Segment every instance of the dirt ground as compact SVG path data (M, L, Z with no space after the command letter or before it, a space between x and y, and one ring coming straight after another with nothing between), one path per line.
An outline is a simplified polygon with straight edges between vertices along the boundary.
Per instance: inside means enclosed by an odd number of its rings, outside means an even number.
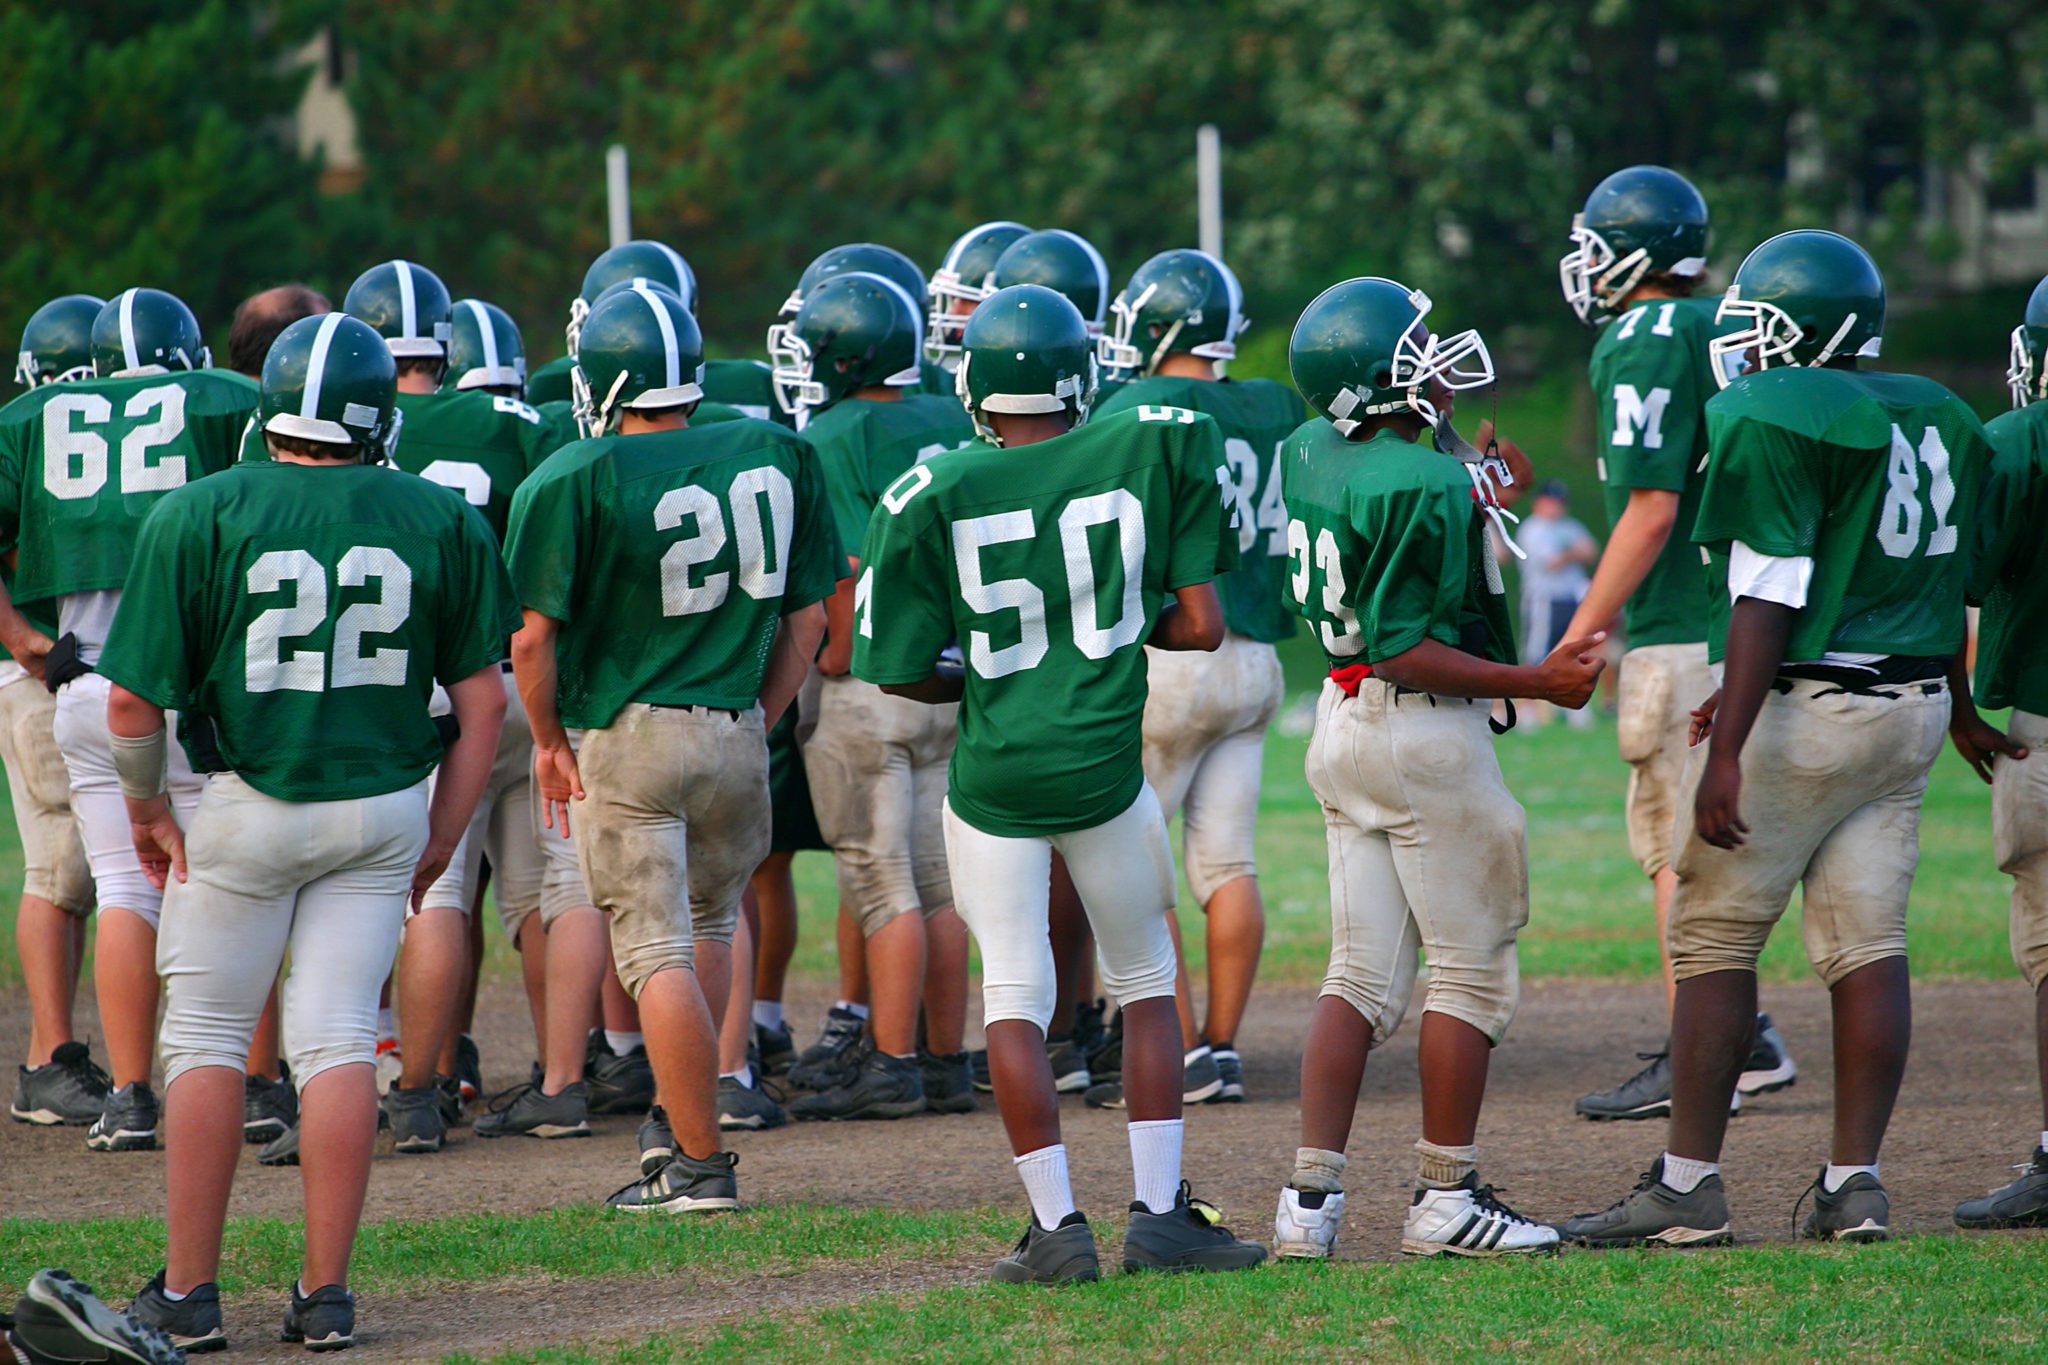
M1662 1147L1662 1123L1589 1124L1572 1116L1569 1104L1580 1091L1615 1081L1660 1034L1661 997L1654 987L1553 981L1528 987L1513 1033L1497 1052L1479 1140L1483 1174L1524 1214L1551 1219L1617 1199ZM2008 1163L2023 1158L2040 1126L2025 988L2018 981L1925 983L1916 989L1916 1049L1882 1162L1896 1227L1909 1233L1946 1231L1952 1204L2003 1181ZM978 1278L983 1260L964 1263L831 1267L768 1281L695 1277L685 1293L671 1280L656 1294L608 1281L531 1282L373 1299L364 1326L396 1357L565 1339L561 1324L587 1323L612 1339L780 1304L813 1305ZM799 1125L768 1133L731 1135L746 1201L942 1207L1001 1203L1026 1212L991 1103L978 1114L877 1124ZM598 1200L635 1174L634 1118L609 1118L584 1141L477 1140L464 1131L438 1156L378 1156L366 1217L425 1218L478 1207L517 1212ZM1241 1235L1268 1238L1274 1193L1289 1173L1297 1134L1297 1063L1312 992L1262 988L1242 1036L1250 1103L1191 1110L1185 1166L1198 1194L1220 1205ZM1750 1104L1732 1126L1724 1161L1737 1232L1746 1240L1788 1240L1794 1203L1827 1154L1831 1075L1826 994L1815 983L1768 987L1764 998L1802 1069L1796 1087ZM1418 1110L1414 1019L1372 1059L1352 1143L1343 1256L1391 1259L1411 1184ZM47 1218L162 1214L161 1154L89 1155L79 1129L0 1129L0 1215ZM1065 1105L1066 1135L1079 1203L1103 1224L1131 1198L1122 1116L1085 1109L1075 1097ZM479 1033L488 1085L521 1078L533 1046L522 1001L507 987L487 990ZM300 1196L296 1172L261 1168L247 1151L234 1196L234 1214L294 1216ZM267 1297L230 1305L230 1330L242 1347L261 1349L278 1307ZM0 1055L19 1055L26 1017L17 1001L0 1011ZM825 1001L799 995L790 1005L801 1034L813 1028Z

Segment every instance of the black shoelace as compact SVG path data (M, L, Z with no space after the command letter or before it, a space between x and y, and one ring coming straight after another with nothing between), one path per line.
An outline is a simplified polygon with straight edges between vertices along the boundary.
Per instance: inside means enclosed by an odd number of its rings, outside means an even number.
M1518 1213L1500 1199L1495 1186L1481 1185L1472 1191L1472 1201L1482 1212L1503 1218L1514 1223L1535 1227L1536 1221Z

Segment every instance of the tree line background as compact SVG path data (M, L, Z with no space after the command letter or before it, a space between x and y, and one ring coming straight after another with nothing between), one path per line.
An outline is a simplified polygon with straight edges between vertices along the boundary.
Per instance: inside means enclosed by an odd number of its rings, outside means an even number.
M456 294L492 298L520 319L535 361L559 353L566 304L605 237L602 148L622 140L632 152L634 231L676 244L701 278L705 330L717 352L748 355L806 260L834 242L869 239L895 244L928 268L962 227L997 216L1078 230L1102 248L1117 283L1152 251L1194 241L1193 128L1213 120L1224 132L1226 245L1259 326L1249 364L1281 369L1290 320L1322 285L1355 273L1385 273L1428 289L1453 325L1486 328L1498 359L1525 374L1584 354L1586 339L1557 298L1554 267L1572 212L1602 174L1633 161L1658 160L1691 175L1712 205L1717 283L1757 239L1789 225L1833 225L1849 210L1898 291L1956 246L1916 219L1915 166L1933 163L2008 182L2048 154L2032 105L2048 95L2048 14L2008 0L1966 6L1871 0L1523 0L1440 0L1425 9L1322 0L933 0L792 0L772 6L531 3L106 0L92 6L8 7L0 16L0 327L14 329L48 296L155 283L187 299L219 347L234 303L259 286L302 278L336 297L365 264L402 254L437 269ZM367 175L358 191L328 196L288 143L288 118L310 73L283 60L325 23L339 36ZM1960 339L1936 328L1918 350L1982 353L1989 374L2024 288L2004 288Z

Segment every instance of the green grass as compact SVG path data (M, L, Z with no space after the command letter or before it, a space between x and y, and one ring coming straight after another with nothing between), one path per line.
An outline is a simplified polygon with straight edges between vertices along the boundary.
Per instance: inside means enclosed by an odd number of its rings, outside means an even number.
M1538 1263L1283 1266L1223 1277L1120 1277L1056 1292L976 1286L824 1309L788 1318L752 1318L711 1329L592 1349L552 1347L488 1357L488 1365L652 1365L696 1359L803 1361L932 1358L969 1362L1032 1359L1489 1361L1531 1358L1753 1360L1948 1358L2038 1361L2048 1350L2048 1320L2040 1313L2039 1280L2048 1270L2048 1241L1923 1239L1849 1251L1772 1247L1717 1253L1618 1253L1569 1255Z
M360 1289L394 1291L519 1276L567 1278L671 1274L682 1268L721 1274L797 1272L815 1263L938 1259L997 1247L1015 1235L1016 1215L991 1208L931 1211L775 1205L718 1218L632 1217L592 1207L569 1207L531 1215L474 1214L428 1220L392 1220L365 1225L352 1262L351 1282ZM118 1296L147 1280L164 1262L164 1226L153 1217L80 1221L0 1219L0 1287L21 1285L40 1266L59 1265ZM219 1281L225 1293L272 1287L295 1278L301 1265L303 1226L299 1219L231 1219Z

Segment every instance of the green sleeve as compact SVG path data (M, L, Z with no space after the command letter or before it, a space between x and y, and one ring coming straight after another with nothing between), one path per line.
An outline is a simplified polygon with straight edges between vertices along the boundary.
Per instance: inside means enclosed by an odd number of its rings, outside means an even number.
M205 665L199 631L207 597L208 531L184 512L182 490L159 501L138 529L135 554L110 631L96 668L106 678L166 710L185 710L191 706Z
M1172 471L1173 499L1170 514L1170 540L1165 582L1167 592L1208 581L1239 566L1238 510L1225 469L1225 454L1220 428L1208 415L1196 414L1194 422L1186 427L1168 429L1179 434Z
M1708 414L1711 454L1693 541L1714 547L1739 541L1761 554L1779 557L1813 557L1827 506L1824 484L1810 441L1774 424L1737 414L1724 416L1710 407Z
M1627 491L1642 489L1683 492L1693 463L1705 396L1698 391L1699 369L1687 333L1656 337L1647 324L1640 334L1621 344L1596 397L1605 482L1611 487Z
M588 466L573 465L532 475L515 493L511 507L504 556L517 604L558 621L569 621L580 558L578 530L592 518Z
M949 529L932 508L928 473L921 486L918 479L930 466L913 466L884 494L862 542L852 669L857 678L879 685L912 683L926 678L954 635L949 588L952 577L948 548Z
M460 514L452 533L458 545L450 556L451 573L437 619L435 677L444 685L458 681L507 658L509 638L522 624L510 579L489 527L478 510L451 493L451 501L460 502Z
M838 580L846 574L846 555L828 507L825 478L819 459L808 445L798 445L795 488L795 522L791 542L789 572L786 578L781 610L785 615L831 596Z
M1472 505L1465 491L1419 480L1407 486L1366 496L1351 496L1350 525L1366 546L1359 583L1347 588L1364 643L1361 654L1368 663L1378 663L1412 649L1434 634L1454 636L1470 578L1467 544Z

